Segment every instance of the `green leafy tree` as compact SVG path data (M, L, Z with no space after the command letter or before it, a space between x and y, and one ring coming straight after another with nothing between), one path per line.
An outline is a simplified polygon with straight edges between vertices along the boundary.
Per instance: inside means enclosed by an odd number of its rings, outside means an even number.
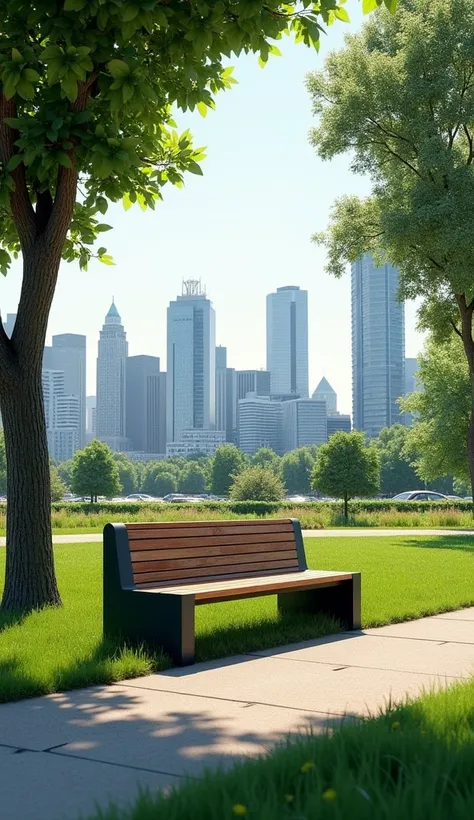
M119 474L119 480L125 495L128 495L137 491L138 484L137 479L137 474L135 464L122 453L114 453L113 458L117 465Z
M51 500L53 502L57 502L62 500L66 491L66 486L60 477L58 469L51 464L50 469Z
M380 490L380 465L378 452L373 445L368 446L362 433L358 432L347 433L343 432L337 432L331 436L328 442L320 447L312 478L312 486L320 492L332 496L343 499L344 503L344 519L348 521L348 503L351 498L373 496Z
M257 52L263 65L271 53L279 53L274 43L286 32L309 45L318 44L323 24L348 15L334 0L283 3L278 0L256 0L252 2L190 0L37 0L29 4L18 0L3 0L1 7L0 80L0 272L7 273L12 257L22 255L23 275L17 320L10 340L0 324L0 407L4 426L10 487L5 584L2 605L8 611L61 603L54 572L50 514L50 476L41 382L43 349L61 258L85 269L92 256L109 265L113 262L99 239L111 227L102 219L111 201L153 209L167 183L181 185L186 171L199 174L203 150L193 147L189 132L177 133L171 109L199 109L203 115L213 106L215 93L233 84L232 68L222 63L233 54ZM76 199L80 179L81 197Z
M282 468L282 476L285 487L289 493L299 493L306 494L310 492L311 488L311 478L315 460L308 448L304 447L292 451L284 455L281 462Z
M417 474L425 481L431 481L449 473L464 481L470 480L468 449L471 412L471 387L468 366L461 341L454 333L448 341L439 344L433 339L428 342L421 358L417 378L423 389L402 400L402 409L416 415L413 427L408 431L406 448L415 466Z
M66 461L59 463L55 465L57 469L59 475L66 487L66 491L70 490L71 487L72 477L73 460L71 459Z
M419 486L419 478L411 463L411 459L406 449L409 430L402 425L396 424L389 427L382 429L374 444L379 453L381 473L381 491L384 495L392 496L403 491L415 489Z
M177 479L175 473L163 471L160 471L156 473L151 489L151 492L159 498L161 498L171 493L177 493Z
M113 457L109 447L105 444L97 440L93 440L89 445L75 453L73 461L72 480L72 489L77 495L90 497L92 503L99 496L111 497L119 493L122 489L119 479L119 472L117 464Z
M267 467L252 466L245 469L236 476L230 489L230 498L235 501L248 501L246 500L258 501L277 502L283 498L285 489L282 480L274 471Z
M232 444L226 444L217 448L212 463L210 481L212 493L219 496L227 496L233 483L234 479L244 468L246 464L246 459L244 453Z
M158 462L150 462L146 464L142 484L142 488L144 492L161 496L170 492L176 492L177 485L180 471L172 459L168 459ZM173 489L169 490L164 493L158 492L157 487L157 481L164 473L168 479L171 475L173 478Z
M471 79L474 71L474 4L469 0L412 0L403 4L395 17L378 11L359 34L349 37L343 50L328 57L324 71L311 75L308 84L319 123L310 137L320 157L329 159L350 150L353 170L372 179L372 193L368 198L344 197L335 203L328 232L315 238L328 246L328 270L338 277L360 254L371 251L379 262L388 260L400 268L400 297L420 299L419 320L422 327L431 330L439 341L456 334L462 343L471 385L467 449L471 484L474 484L474 345L473 326L474 304L474 247L471 215L474 211L474 97ZM465 456L465 441L456 443L460 458Z
M262 447L257 450L252 456L250 460L252 466L259 466L266 467L277 473L280 471L281 459L275 451L270 448Z
M199 461L195 461L188 464L182 472L181 472L178 484L178 490L182 493L193 493L200 494L204 493L206 489L207 479L206 471Z

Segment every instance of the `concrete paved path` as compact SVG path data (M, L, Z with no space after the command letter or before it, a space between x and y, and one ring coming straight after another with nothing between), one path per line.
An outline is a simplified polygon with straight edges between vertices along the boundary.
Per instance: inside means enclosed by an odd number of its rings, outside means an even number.
M254 653L127 681L107 687L97 687L0 706L0 747L1 815L11 820L75 820L112 800L122 805L133 799L139 787L162 788L181 783L184 776L198 777L205 767L229 764L244 756L261 754L284 736L311 728L316 732L339 723L344 715L359 716L374 712L388 701L419 694L426 687L448 684L469 677L474 670L474 608L407 623L353 633L345 633L302 644Z
M303 530L303 536L307 538L320 537L368 537L421 536L470 536L474 537L474 529L429 529L409 528L405 529L369 528L347 528L345 529L333 529ZM96 543L102 541L102 533L91 533L89 534L65 535L53 535L53 541L55 544L74 543ZM6 538L1 536L0 541L0 546L5 546Z

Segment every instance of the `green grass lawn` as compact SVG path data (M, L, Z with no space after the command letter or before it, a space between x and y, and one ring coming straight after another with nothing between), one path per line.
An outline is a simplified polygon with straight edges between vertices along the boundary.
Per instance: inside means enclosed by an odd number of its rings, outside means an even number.
M69 544L55 546L57 573L64 604L62 609L51 609L17 618L0 614L0 702L86 685L123 679L165 668L169 664L166 658L124 648L103 641L101 635L101 548L99 544ZM347 538L307 539L306 546L309 566L317 569L362 571L363 624L368 626L416 617L473 604L474 538L447 537ZM278 618L275 596L201 607L197 609L197 655L200 660L254 650L318 636L337 630L337 624L328 618L302 616ZM4 550L0 554L0 576L3 580Z
M216 771L195 782L191 781L167 795L143 793L133 808L103 810L93 816L95 820L221 820L238 816L263 820L427 820L467 820L474 817L474 681L436 694L428 694L416 701L357 724L347 724L332 734L310 737L278 748L264 758L238 764L228 772Z

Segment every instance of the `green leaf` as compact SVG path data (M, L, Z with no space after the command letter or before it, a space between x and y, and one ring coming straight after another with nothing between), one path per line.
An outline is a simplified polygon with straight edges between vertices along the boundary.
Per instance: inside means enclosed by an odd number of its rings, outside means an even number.
M73 168L73 164L70 157L67 153L61 151L56 154L57 160L61 166L65 167L66 168L71 169Z
M64 11L79 11L83 9L87 4L87 0L65 0L64 7Z
M3 122L9 126L10 127L15 129L21 126L23 121L19 118L8 118L8 117L3 119Z
M362 0L362 6L363 14L367 14L372 12L373 10L377 8L379 4L378 5L377 0Z
M49 46L40 53L40 60L43 62L48 62L51 60L56 60L61 59L64 53L62 48L58 46Z
M125 193L123 197L123 207L125 211L129 210L132 206L132 201L131 201L129 193Z
M105 253L106 255L106 248L104 247L100 247L97 252L97 253L99 257L104 255Z
M22 79L24 79L30 83L37 83L40 79L40 75L36 70L29 68L25 68L22 73Z
M26 80L21 77L16 86L16 90L19 95L24 99L28 100L32 100L34 97L34 86Z
M14 154L9 160L7 166L7 170L10 171L14 171L23 161L23 155L21 154Z
M186 167L187 170L193 174L202 176L203 172L199 164L193 161L191 161Z
M202 101L197 104L197 110L204 119L207 115L208 111L208 106Z
M110 266L114 266L115 264L111 256L106 254L102 254L99 258L99 261L106 265Z
M112 226L108 225L104 223L100 223L95 226L95 230L97 233L106 232L112 229Z
M57 132L53 130L49 130L46 132L46 136L49 141L53 143L57 142L58 136Z
M108 203L105 197L101 196L99 196L96 201L96 204L97 208L101 214L105 214L107 212L108 208Z
M384 0L385 5L390 12L394 14L397 10L398 0Z
M339 7L334 10L335 17L340 20L344 22L350 22L350 18L345 8L341 7Z
M130 74L130 68L127 63L122 60L114 59L107 63L107 67L111 75L115 80L126 77Z
M61 82L61 88L64 93L71 103L76 100L78 92L78 85L77 80L73 74L68 74Z
M135 19L139 13L140 9L137 4L132 3L125 6L122 16L122 22L129 22Z
M12 48L12 60L13 62L18 64L23 62L23 57L19 50L15 48Z

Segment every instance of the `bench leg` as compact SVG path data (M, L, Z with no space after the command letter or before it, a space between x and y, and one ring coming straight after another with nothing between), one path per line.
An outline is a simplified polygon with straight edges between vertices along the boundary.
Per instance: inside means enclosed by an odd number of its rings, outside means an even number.
M104 607L104 636L120 640L131 646L146 645L155 649L161 649L172 658L174 664L182 666L194 664L195 660L195 637L194 596L186 596L158 594L134 591L125 591L119 604L112 612Z
M301 612L311 614L322 613L330 615L340 621L345 629L361 629L361 573L354 573L352 579L341 583L307 590L295 591L278 594L278 608L280 613Z

